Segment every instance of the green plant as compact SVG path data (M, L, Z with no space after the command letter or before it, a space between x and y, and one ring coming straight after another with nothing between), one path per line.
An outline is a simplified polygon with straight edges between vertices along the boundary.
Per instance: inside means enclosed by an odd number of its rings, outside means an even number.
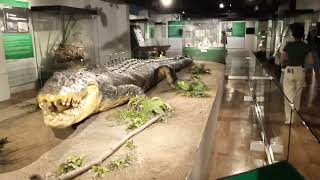
M128 142L127 140L126 147L130 150L132 150L136 148L136 146L133 141L134 140L129 140Z
M109 169L105 167L99 166L92 166L92 167L91 169L94 174L94 177L96 177L100 178L105 176L109 171Z
M113 170L118 169L122 169L126 167L127 167L134 162L135 158L134 154L130 153L127 153L125 157L121 157L111 162L110 167Z
M111 169L121 169L125 167L126 166L126 162L124 158L120 158L118 159L117 159L113 161L112 161L110 165Z
M176 88L181 91L186 96L190 97L203 98L210 97L209 95L204 92L208 90L208 88L202 81L198 80L187 81L183 80L178 80L176 84Z
M65 174L76 169L77 168L83 166L84 162L83 158L79 156L73 155L72 155L68 157L66 162L63 163L58 166L57 173L59 176L63 174Z
M153 117L158 114L163 115L170 113L172 110L171 106L164 100L160 98L156 97L151 98L151 99L147 97L134 97L129 100L129 101L128 105L129 109L120 113L120 116L123 121L124 122L128 125L128 129L133 129L138 128L145 124L147 122Z
M196 75L201 74L210 74L210 69L205 68L205 65L203 64L196 64L192 66L191 70L191 74L198 74Z

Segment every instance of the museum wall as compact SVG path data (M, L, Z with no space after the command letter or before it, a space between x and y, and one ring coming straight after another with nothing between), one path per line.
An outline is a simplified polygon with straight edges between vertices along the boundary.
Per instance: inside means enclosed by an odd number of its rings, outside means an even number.
M8 59L4 60L6 65L1 67L5 67L6 70L5 70L8 74L9 85L11 94L25 90L35 88L35 82L37 78L37 69L35 56L34 58L33 55L26 56L22 55L20 58L16 58L12 57ZM32 28L30 21L29 24L29 30L27 33L15 34L17 33L11 34L13 38L8 39L8 35L10 36L10 34L4 34L2 35L3 39L2 40L4 41L6 35L6 42L10 43L14 43L17 47L18 48L22 48L17 51L21 51L16 53L17 54L21 53L24 49L23 45L20 46L19 42L20 43L24 43L20 41L13 42L14 38L15 40L15 35L19 36L30 35L30 47L32 47ZM11 51L13 46L10 47L6 46L8 47L4 48L5 52L7 52ZM6 44L3 41L2 45ZM32 48L31 49L31 55L32 53ZM11 41L10 42L9 42L7 40Z
M296 9L311 9L316 10L314 11L320 10L320 1L318 0L296 0Z
M8 75L5 63L5 59L3 45L2 38L0 38L0 84L1 88L0 95L0 102L6 100L10 98L9 84L8 79ZM2 32L0 30L0 36Z
M167 52L168 57L169 56L182 55L182 46L183 48L182 41L182 37L168 37L168 22L171 21L179 21L180 19L180 15L178 14L151 14L150 19L156 22L162 22L166 24L166 34L168 38L168 43L171 47L170 48ZM157 33L155 39L160 39L162 38L160 33Z
M128 5L124 4L114 3L108 0L90 0L92 1L84 0L25 0L31 6L60 5L81 8L93 8L98 7L98 15L93 25L86 26L82 24L88 23L88 19L79 19L78 26L76 27L83 28L83 32L91 32L91 34L84 34L84 36L90 36L94 37L93 42L83 42L86 43L91 43L93 51L95 51L94 58L95 63L102 64L114 57L124 56L125 57L131 57L130 33L129 18L129 10ZM34 53L34 57L8 60L6 60L6 71L8 72L10 89L11 94L14 93L30 89L34 89L36 86L36 81L38 77L38 69L41 63L41 56L37 50L37 48L45 49L48 44L43 41L34 42L36 41L33 37ZM31 15L30 16L30 22L29 24L31 36L39 36L42 41L50 33L52 36L59 33L57 29L38 31L37 34L32 33L33 29ZM57 41L62 38L58 36ZM52 21L53 24L59 22ZM89 28L91 29L84 29Z
M62 5L81 8L88 7L94 8L98 7L99 13L97 20L97 31L92 33L98 33L96 42L98 42L98 47L100 58L101 63L105 63L110 55L115 56L120 53L124 56L129 57L131 56L130 33L129 12L129 8L127 4L118 3L114 3L114 1L104 0L90 0L92 1L84 0L62 0L58 1L54 0L30 0L31 6L52 5Z
M257 38L255 34L246 34L245 37L245 48L249 50L255 51L256 50ZM255 21L246 21L246 28L254 28L255 26Z
M226 22L222 22L222 24L227 24L227 25L222 25L223 27L227 33L227 46L226 44L227 49L245 49L245 21L224 21ZM238 34L239 30L244 32ZM235 27L240 27L236 30L235 31ZM241 24L244 26L241 27L237 25L241 25ZM229 28L225 29L226 26ZM237 34L234 33L237 32ZM243 24L244 23L244 25Z

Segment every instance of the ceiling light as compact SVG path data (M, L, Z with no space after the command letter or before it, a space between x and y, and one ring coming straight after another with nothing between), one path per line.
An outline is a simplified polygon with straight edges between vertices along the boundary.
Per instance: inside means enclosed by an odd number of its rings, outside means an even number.
M231 3L229 6L232 7Z
M257 4L254 8L255 11L258 11L259 10L259 6Z
M224 8L224 4L222 3L220 3L219 6L221 9Z
M160 0L163 6L168 7L172 5L173 1L174 0Z
M182 11L182 14L185 14L185 11Z

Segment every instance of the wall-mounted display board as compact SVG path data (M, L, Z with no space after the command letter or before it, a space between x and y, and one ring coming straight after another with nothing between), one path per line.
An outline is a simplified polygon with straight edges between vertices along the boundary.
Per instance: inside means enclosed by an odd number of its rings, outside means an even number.
M6 60L9 61L27 58L34 57L32 37L29 31L29 18L28 20L29 12L29 6L28 2L13 0L0 0L0 28L3 34L2 35L4 50Z
M137 43L138 47L142 47L146 46L146 43L142 33L142 31L140 27L141 26L133 26L131 27L133 31L133 35Z
M245 37L246 29L246 23L242 21L226 21L221 23L221 30L226 32L226 35L229 37Z
M34 57L33 49L32 38L31 34L27 33L23 34L11 34L7 33L2 35L3 40L3 44L5 53L5 57L7 60L8 61L12 60L19 59Z
M183 21L168 21L168 37L171 38L182 38L183 32L183 28L185 24L185 22Z
M232 22L232 36L235 37L245 37L246 26L245 22Z
M153 39L155 36L155 23L147 22L146 22L144 26L145 38L148 39Z

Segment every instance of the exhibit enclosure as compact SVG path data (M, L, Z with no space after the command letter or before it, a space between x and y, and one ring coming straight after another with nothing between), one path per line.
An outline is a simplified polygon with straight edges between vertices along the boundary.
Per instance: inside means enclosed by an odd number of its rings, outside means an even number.
M143 58L158 57L166 55L166 51L170 48L168 39L166 35L166 24L161 22L155 22L151 20L147 19L131 19L130 21L131 41L131 45L133 57L139 58Z
M183 54L191 57L198 60L211 61L219 62L224 63L225 57L225 49L224 45L221 40L221 24L219 20L194 20L192 21L186 21L183 27Z
M97 28L97 22L96 18L97 14L97 10L76 8L61 6L36 6L31 7L32 17L32 21L34 32L34 36L36 47L35 46L39 73L39 78L41 85L52 76L54 72L73 67L82 67L86 65L99 64L99 49L97 46L98 35Z

